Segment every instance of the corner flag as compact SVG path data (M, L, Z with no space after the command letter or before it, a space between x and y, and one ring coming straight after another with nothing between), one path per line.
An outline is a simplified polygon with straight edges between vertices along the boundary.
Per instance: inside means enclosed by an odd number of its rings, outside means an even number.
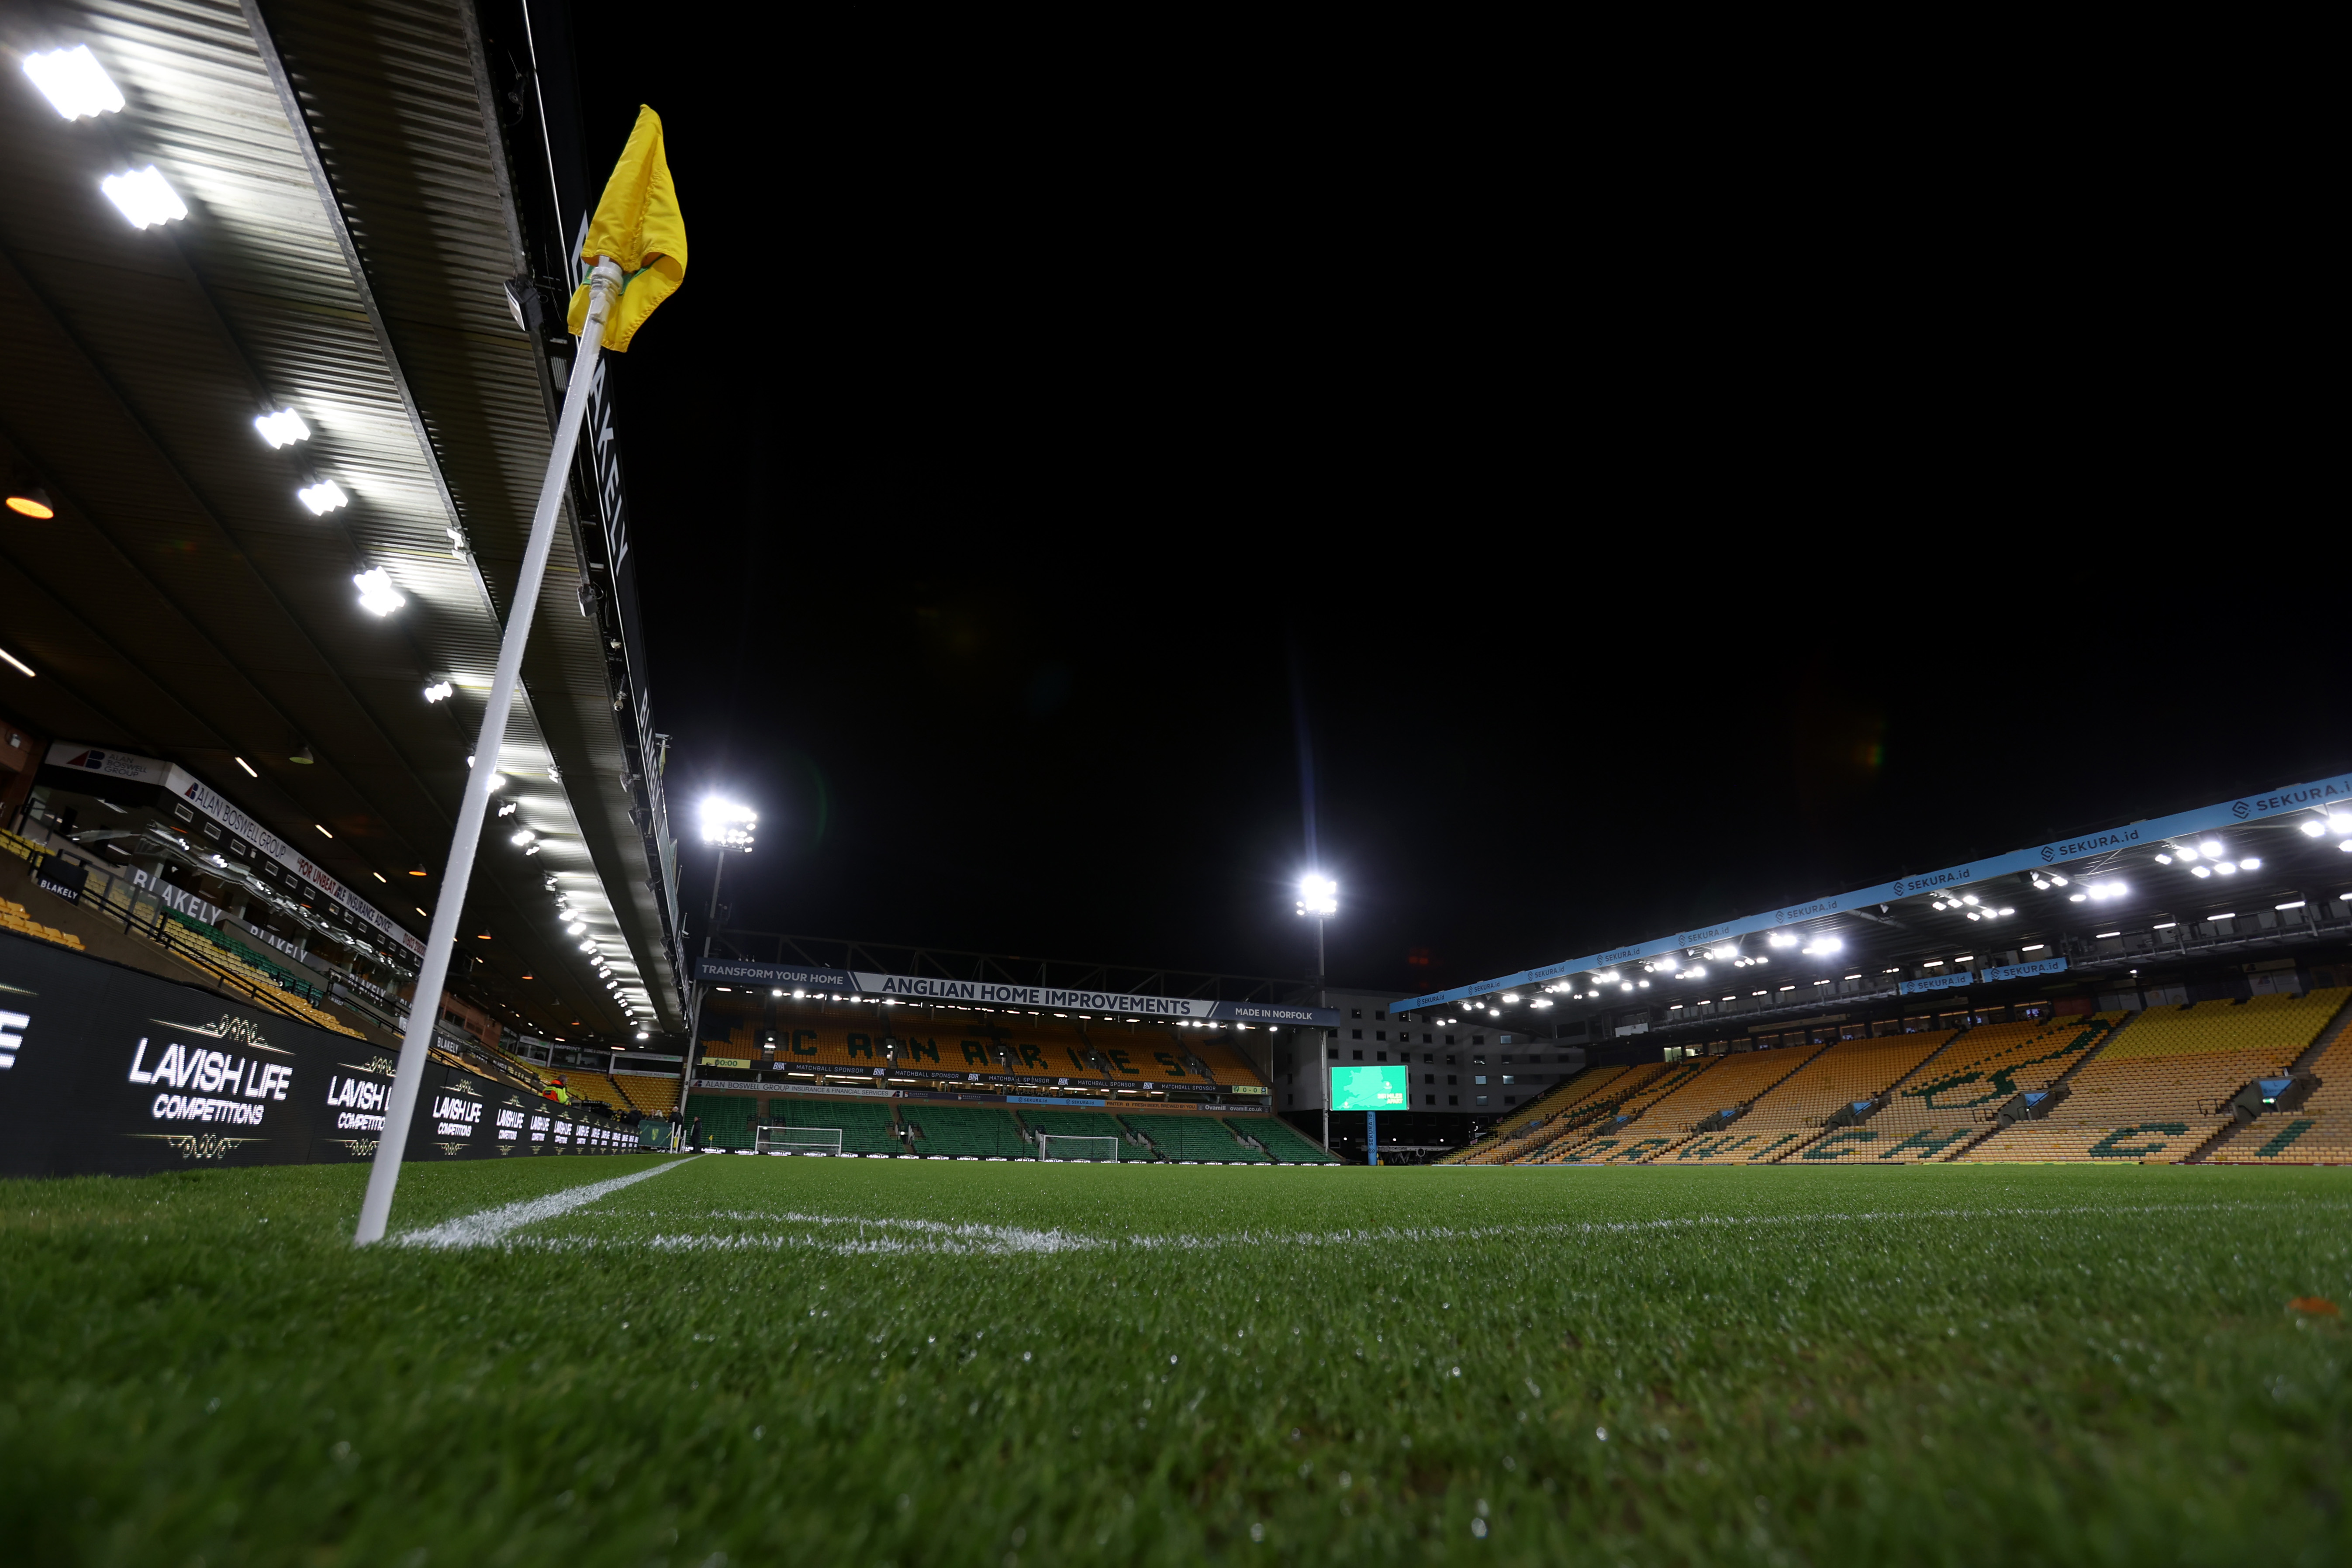
M384 1237L460 921L523 655L551 550L558 509L583 423L597 355L604 347L621 351L652 310L683 281L687 241L662 147L660 120L648 107L641 113L588 227L583 256L593 268L572 300L568 323L578 342L499 652L474 753L489 764L473 768L463 790L446 864L354 1236L358 1246L373 1245Z
M641 105L640 114L592 217L580 258L592 263L600 256L614 259L625 274L625 291L608 324L603 348L625 353L635 331L683 280L688 258L686 232L666 158L661 121L649 107ZM582 334L589 307L589 285L583 281L570 300L568 327L575 337Z

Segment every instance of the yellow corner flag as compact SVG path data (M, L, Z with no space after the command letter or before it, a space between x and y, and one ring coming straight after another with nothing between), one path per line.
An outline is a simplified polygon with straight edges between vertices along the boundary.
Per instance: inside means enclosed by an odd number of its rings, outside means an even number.
M582 259L593 263L599 255L611 258L625 274L625 290L605 329L603 347L615 353L625 352L636 330L683 281L688 257L685 229L665 153L661 121L650 107L641 106L639 116L593 216L582 248ZM589 286L583 281L571 297L567 326L575 338L583 331L589 307Z

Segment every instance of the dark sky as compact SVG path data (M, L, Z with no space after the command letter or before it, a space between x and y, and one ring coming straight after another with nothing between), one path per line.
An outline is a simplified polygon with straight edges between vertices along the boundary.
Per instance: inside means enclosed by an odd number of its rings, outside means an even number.
M692 244L688 281L625 356L621 411L657 714L674 735L673 809L722 787L762 812L760 850L729 874L739 926L996 952L1283 974L1312 966L1290 888L1306 858L1297 712L1307 715L1321 859L1345 889L1330 942L1334 982L1432 988L2352 765L2334 565L2294 476L2317 423L2273 361L2299 314L2284 242L2152 148L2084 183L2026 145L1905 146L1880 129L1751 125L1720 158L1663 144L1597 157L1569 124L1486 105L1474 81L1356 97L1307 79L1165 72L1089 91L1049 67L963 74L939 44L739 32L661 37L587 13L579 49L592 163L614 156L641 100L660 110ZM2183 214L2236 226L2227 258L2184 236ZM698 915L709 862L694 848L687 886Z

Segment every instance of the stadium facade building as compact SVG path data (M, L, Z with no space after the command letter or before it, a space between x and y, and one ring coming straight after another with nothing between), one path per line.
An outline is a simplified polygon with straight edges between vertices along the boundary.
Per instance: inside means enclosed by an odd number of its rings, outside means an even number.
M1448 1028L1512 1029L1585 1047L1588 1068L1503 1121L1500 1139L1470 1157L1519 1163L1582 1159L1721 1163L1963 1159L2305 1162L2351 1157L2352 1050L2339 1052L2352 1001L2352 774L2279 787L1708 924L1396 1003L1389 1009Z
M0 312L9 323L9 375L0 384L0 472L9 509L0 543L0 803L7 811L1 890L33 921L136 963L282 1012L310 1009L370 1037L399 1026L468 768L495 766L498 805L475 869L450 990L465 1007L552 1042L623 1051L687 1033L676 860L631 554L621 362L602 362L502 754L470 757L569 367L562 309L589 201L561 5L269 0L96 5L67 1L0 16L10 56L41 69L4 73L0 115L16 176L0 216Z
M796 1152L994 1159L1058 1157L1235 1163L1322 1162L1328 1156L1276 1113L1275 1061L1312 1051L1341 1016L1316 1002L1308 983L728 931L696 962L697 1042L680 1063L686 1118L712 1147L761 1151L781 1138Z

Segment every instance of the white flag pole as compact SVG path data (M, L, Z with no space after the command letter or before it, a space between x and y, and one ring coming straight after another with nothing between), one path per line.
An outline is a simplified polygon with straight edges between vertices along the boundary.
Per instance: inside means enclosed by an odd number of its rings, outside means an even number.
M577 349L477 745L411 1005L396 1071L355 1235L355 1245L369 1246L383 1237L446 981L521 662L551 547L555 521L578 437L607 318L622 291L625 279L616 262L600 258L590 277L590 309Z

